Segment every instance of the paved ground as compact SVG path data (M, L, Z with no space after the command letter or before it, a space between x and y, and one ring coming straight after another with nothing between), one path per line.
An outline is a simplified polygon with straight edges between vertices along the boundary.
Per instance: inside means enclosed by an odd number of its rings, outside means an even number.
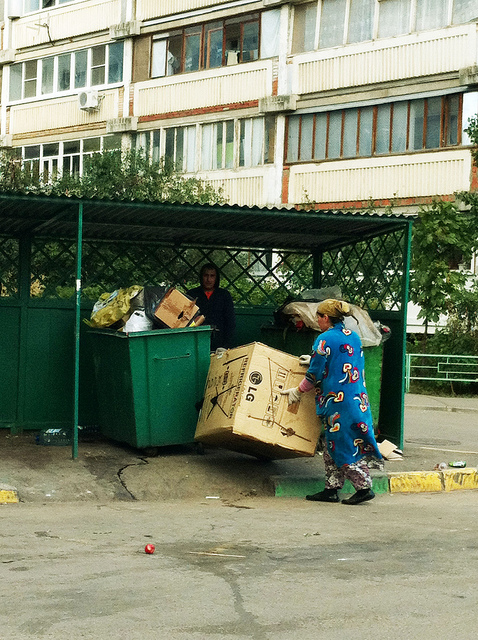
M320 504L294 499L244 497L237 503L205 498L164 502L28 503L0 506L2 524L0 532L0 636L2 640L207 640L331 640L385 638L400 640L468 639L475 637L478 621L478 599L476 585L478 558L476 492L464 491L453 494L384 495L371 502L353 507L340 504ZM157 545L154 556L143 553L147 541Z
M27 432L18 436L11 435L7 430L0 430L0 488L14 487L21 501L45 504L70 501L95 502L107 500L136 501L158 501L176 499L204 499L208 496L226 501L237 501L253 496L272 496L278 487L286 488L297 478L299 482L295 495L304 495L309 491L310 483L323 479L323 464L320 456L284 461L261 462L254 458L224 450L207 449L204 455L200 455L194 446L164 448L157 458L146 458L134 449L107 441L80 443L78 460L71 460L71 447L38 446L32 433ZM404 456L402 460L386 463L385 472L431 471L438 462L465 459L468 468L478 466L478 398L441 398L406 394Z

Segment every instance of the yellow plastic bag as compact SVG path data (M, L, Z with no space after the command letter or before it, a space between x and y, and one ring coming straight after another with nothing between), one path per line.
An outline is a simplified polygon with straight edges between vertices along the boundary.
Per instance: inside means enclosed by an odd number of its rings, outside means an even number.
M108 327L113 325L127 315L130 310L131 299L137 295L144 287L135 285L128 288L115 290L113 293L105 293L101 295L99 299L95 304L89 320L85 319L85 323L89 326L95 328L101 328Z

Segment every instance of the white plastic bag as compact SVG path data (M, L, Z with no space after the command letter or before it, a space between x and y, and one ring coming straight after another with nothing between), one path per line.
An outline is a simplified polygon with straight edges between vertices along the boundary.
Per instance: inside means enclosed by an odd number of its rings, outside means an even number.
M122 332L129 333L143 331L148 331L153 328L153 324L151 320L147 317L143 309L136 309L132 314L127 321Z

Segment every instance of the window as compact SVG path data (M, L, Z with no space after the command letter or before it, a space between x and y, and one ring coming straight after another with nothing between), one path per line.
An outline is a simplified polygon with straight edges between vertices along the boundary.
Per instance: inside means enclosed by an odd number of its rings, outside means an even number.
M60 5L65 3L75 1L73 0L23 0L23 13L28 13L38 11L42 9L45 9Z
M70 91L90 86L98 86L122 82L123 68L123 42L117 42L109 45L102 45L83 50L51 57L14 64L10 68L10 88L9 99L13 101L51 95L59 92Z
M347 0L323 0L320 26L319 41L319 46L323 48L336 46L342 44L344 40L344 28L345 16L347 5Z
M302 5L298 5L294 7L294 19L292 45L292 53L296 53L310 51L315 48L315 39L317 15L317 2L312 2Z
M173 76L179 73L218 68L222 66L254 61L262 57L270 57L278 55L280 31L280 10L275 9L264 12L196 25L172 32L166 35L159 34L153 37L151 49L151 77Z
M327 113L293 115L288 118L287 143L286 157L288 162L360 157L429 149L436 149L461 144L461 131L462 93L448 96L430 98L331 111Z
M260 165L266 163L272 163L274 159L274 142L275 120L272 116L267 118L257 118L241 119L239 122L240 126L239 131L239 167L251 167Z
M476 19L478 16L478 0L454 0L453 9L452 20L453 24L457 24L466 22L472 20Z
M352 43L360 42L372 39L373 31L373 20L375 5L375 0L350 0L348 36L347 42Z
M383 38L395 36L408 33L410 28L410 20L411 0L387 0L380 3L379 12L378 37Z
M178 171L191 172L195 171L196 139L196 126L167 128L165 132L165 161L169 164L174 166Z
M234 160L234 120L202 125L201 130L201 170L209 170L225 168L232 168Z
M43 182L48 182L58 176L60 172L71 175L79 175L83 172L85 160L97 152L121 148L121 135L107 136L55 143L49 143L38 145L26 146L20 149L24 167L31 172L35 179L41 177Z
M449 0L416 0L416 30L418 31L438 28L446 26L448 23L448 12Z

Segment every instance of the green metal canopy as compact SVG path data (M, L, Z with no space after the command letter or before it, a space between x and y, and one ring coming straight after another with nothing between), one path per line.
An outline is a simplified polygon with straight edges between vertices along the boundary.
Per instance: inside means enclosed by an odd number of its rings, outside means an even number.
M201 246L323 250L342 246L358 238L367 239L406 225L409 220L407 216L392 214L378 214L335 211L299 211L294 208L263 208L242 206L130 201L112 201L28 195L23 196L0 194L0 235L19 236L27 234L52 238L73 238L77 236L78 213L81 205L82 210L84 239L143 241L180 246Z

